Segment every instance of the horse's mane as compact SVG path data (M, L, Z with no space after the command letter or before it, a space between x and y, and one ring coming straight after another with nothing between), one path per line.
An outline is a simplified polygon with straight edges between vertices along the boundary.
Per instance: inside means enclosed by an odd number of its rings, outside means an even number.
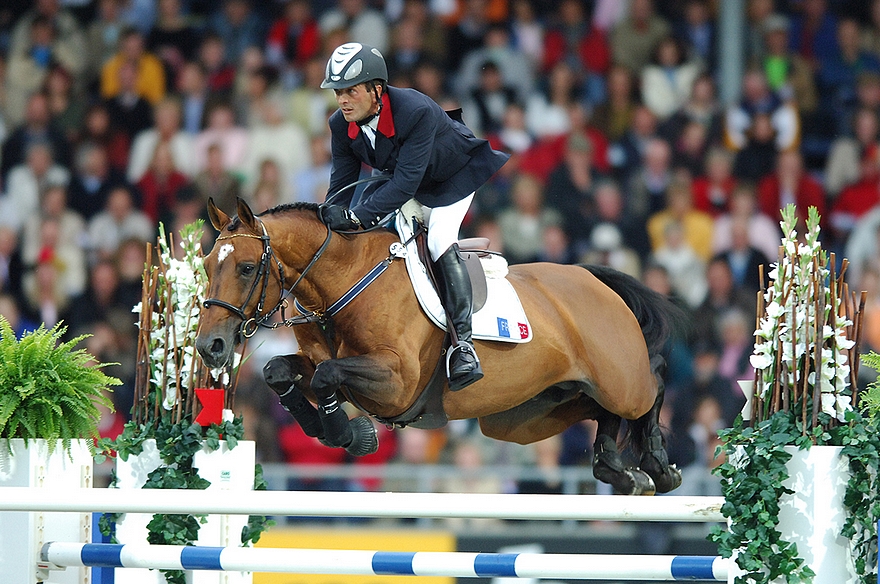
M296 202L292 203L280 204L255 215L259 217L266 215L274 215L291 211L305 210L313 212L317 214L319 206L317 203L309 202ZM238 216L236 214L228 227L229 231L235 231L240 227L241 222Z

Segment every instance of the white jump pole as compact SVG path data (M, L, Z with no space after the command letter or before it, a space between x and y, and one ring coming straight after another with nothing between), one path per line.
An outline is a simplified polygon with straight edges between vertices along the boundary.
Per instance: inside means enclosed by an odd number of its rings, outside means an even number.
M73 489L61 490L8 487L0 491L0 511L221 514L332 517L407 518L490 518L516 520L582 520L690 522L724 522L721 510L723 497L691 497L687 496L641 497L586 495L463 494L295 491L252 491L243 496L220 490L166 490L140 489L135 492L117 489Z
M493 578L497 577L577 579L581 580L622 579L639 581L710 580L726 581L728 561L720 557L677 556L531 554L466 553L460 552L396 552L341 550L177 546L159 546L143 544L92 544L51 542L44 545L40 559L51 567L76 566L99 566L106 567L296 573L303 574L398 575Z

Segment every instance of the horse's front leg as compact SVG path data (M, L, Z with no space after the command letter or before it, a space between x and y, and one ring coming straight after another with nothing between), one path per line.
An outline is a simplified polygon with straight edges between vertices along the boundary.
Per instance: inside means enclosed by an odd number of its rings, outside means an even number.
M269 387L278 394L280 403L294 418L302 428L306 435L320 439L324 439L324 430L317 410L303 393L309 391L311 380L315 371L315 366L308 358L300 354L278 356L274 357L264 366L263 371L264 378Z
M358 394L372 396L393 393L393 373L390 367L374 356L362 355L324 361L318 364L311 381L311 389L315 395L320 419L324 433L323 442L330 446L345 448L351 454L362 455L374 452L378 447L375 429L368 417L360 417L349 420L345 412L341 408L337 393L342 384Z

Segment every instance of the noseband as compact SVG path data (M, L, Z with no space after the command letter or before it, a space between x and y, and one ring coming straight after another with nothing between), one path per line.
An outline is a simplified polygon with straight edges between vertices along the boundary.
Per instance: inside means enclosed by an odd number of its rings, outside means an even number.
M241 306L237 307L228 302L215 298L206 299L203 303L203 307L219 306L228 310L237 316L243 321L238 332L245 338L251 338L260 327L269 328L275 328L280 325L266 323L277 311L282 310L282 320L287 320L283 318L284 309L287 305L286 296L290 295L317 261L321 257L328 246L332 235L332 230L328 227L325 239L321 246L290 288L285 291L285 276L283 266L271 246L270 239L263 222L258 218L263 235L256 235L248 233L235 233L218 237L217 241L233 239L237 237L246 237L260 240L263 246L263 250L258 268L257 274L246 297ZM270 275L270 260L274 260L278 270L280 287L282 293L277 304L270 310L262 314L265 304ZM254 296L260 286L260 297L253 316L249 318L245 312L246 307Z

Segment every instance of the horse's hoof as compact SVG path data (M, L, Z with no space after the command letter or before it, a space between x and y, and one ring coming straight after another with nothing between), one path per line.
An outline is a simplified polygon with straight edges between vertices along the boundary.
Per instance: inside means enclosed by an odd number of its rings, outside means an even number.
M370 419L365 416L360 416L350 420L350 425L353 435L351 442L345 449L350 455L360 457L375 453L378 449L378 437L375 427Z
M631 480L632 482L632 486L629 495L642 495L651 496L656 493L656 488L653 479L646 473L639 469L628 469L624 471Z
M661 475L653 478L658 493L667 493L679 487L682 483L682 473L673 465L669 465Z

